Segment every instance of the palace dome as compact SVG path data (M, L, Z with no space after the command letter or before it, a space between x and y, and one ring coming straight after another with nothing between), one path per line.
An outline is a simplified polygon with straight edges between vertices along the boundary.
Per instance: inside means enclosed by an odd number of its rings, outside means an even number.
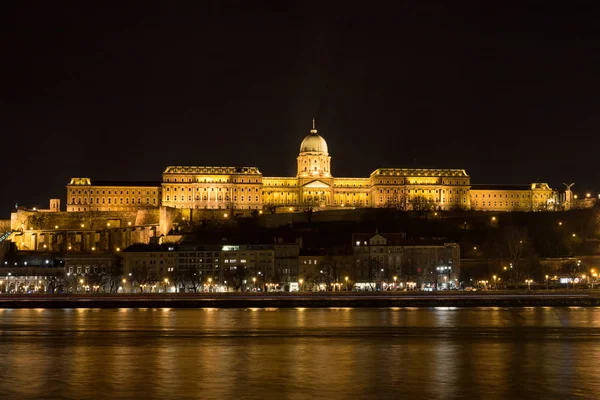
M308 136L305 137L301 144L300 148L300 152L318 152L328 154L328 147L326 142L324 138L317 134L317 130L313 128Z

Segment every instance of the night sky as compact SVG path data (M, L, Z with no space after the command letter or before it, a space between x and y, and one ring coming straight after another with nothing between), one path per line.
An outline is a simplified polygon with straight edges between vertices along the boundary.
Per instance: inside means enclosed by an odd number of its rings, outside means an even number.
M497 8L498 2L416 1L400 1L394 8L377 8L367 1L354 8L349 3L311 2L196 2L196 9L171 2L121 2L94 8L87 2L38 2L28 6L18 1L3 10L1 140L3 173L0 178L0 218L7 218L13 205L47 207L47 199L60 196L64 206L65 186L71 177L89 177L98 180L159 180L166 165L218 165L257 166L265 176L294 176L300 142L308 132L314 115L319 132L328 142L334 176L365 177L381 166L408 166L467 169L474 183L527 183L539 180L561 189L563 182L576 182L576 192L600 189L597 166L600 125L600 34L597 9L579 8L566 1L553 9L548 2L532 2L526 7Z

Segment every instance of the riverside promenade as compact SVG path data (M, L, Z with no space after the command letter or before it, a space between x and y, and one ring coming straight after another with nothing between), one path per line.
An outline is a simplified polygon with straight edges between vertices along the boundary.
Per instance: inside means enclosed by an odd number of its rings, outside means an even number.
M343 292L337 293L205 293L167 294L160 293L140 294L113 294L41 295L34 294L22 295L0 294L0 309L21 308L293 308L392 307L579 307L593 307L600 306L600 291L547 291L541 290L529 292L509 291L498 292L494 291L480 292L386 292L364 293Z

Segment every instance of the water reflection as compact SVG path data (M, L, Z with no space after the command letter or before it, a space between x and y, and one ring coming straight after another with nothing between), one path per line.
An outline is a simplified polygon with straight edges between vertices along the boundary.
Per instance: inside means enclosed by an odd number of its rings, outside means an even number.
M600 388L595 375L600 361L600 308L374 309L337 309L215 309L5 310L0 313L0 392L3 398L96 398L100 397L297 399L312 398L480 398L493 399L542 398L546 399L593 398Z

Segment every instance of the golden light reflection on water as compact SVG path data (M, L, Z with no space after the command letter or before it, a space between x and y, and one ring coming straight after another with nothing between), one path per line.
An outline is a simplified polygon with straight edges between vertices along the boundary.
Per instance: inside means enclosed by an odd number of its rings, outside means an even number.
M501 309L411 310L395 309L280 309L268 311L264 309L207 309L125 309L84 311L50 310L17 310L3 312L0 321L0 390L3 398L83 398L112 397L277 399L282 398L457 398L516 399L523 398L566 399L576 392L583 398L593 398L600 388L596 374L599 358L600 308L577 309L555 308Z

